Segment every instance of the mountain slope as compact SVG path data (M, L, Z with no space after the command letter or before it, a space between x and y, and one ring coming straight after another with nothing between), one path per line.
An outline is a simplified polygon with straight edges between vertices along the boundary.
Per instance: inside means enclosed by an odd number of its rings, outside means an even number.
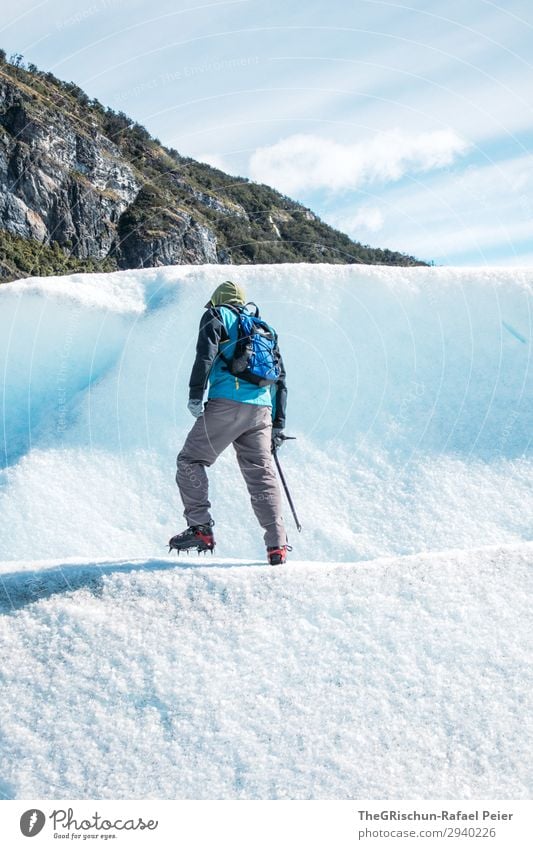
M5 61L0 50L0 279L84 270L106 270L189 263L245 263L312 262L423 265L405 254L363 246L320 221L311 211L270 188L229 175L165 148L140 125L90 99L75 83L63 83L52 74Z

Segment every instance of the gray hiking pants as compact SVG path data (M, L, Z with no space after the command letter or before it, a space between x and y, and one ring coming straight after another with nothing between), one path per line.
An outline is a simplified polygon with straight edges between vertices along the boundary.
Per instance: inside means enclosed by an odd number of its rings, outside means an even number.
M220 454L232 443L235 450L240 469L246 483L256 517L265 532L264 539L267 546L283 546L286 542L286 534L281 513L281 495L271 455L271 407L216 398L206 402L204 414L196 420L177 458L177 469L176 480L184 506L184 515L189 526L204 524L211 520L208 492L208 480L205 467L212 465Z

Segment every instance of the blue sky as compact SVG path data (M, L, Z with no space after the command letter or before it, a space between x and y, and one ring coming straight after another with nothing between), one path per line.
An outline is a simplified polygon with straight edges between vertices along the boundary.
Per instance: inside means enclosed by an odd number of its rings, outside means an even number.
M364 243L405 251L440 264L475 265L533 265L533 124L531 48L533 41L533 6L525 0L498 3L487 0L411 0L408 4L371 0L238 0L210 2L199 0L88 0L82 3L63 0L19 0L17 7L1 0L0 45L62 78L75 81L92 96L140 121L166 145L234 173L267 183L308 205L328 222Z

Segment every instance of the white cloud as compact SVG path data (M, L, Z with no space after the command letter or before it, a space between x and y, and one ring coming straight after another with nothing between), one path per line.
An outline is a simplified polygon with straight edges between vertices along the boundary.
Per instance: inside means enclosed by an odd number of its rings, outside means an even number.
M472 166L452 174L437 174L422 182L414 180L407 186L392 186L379 193L379 209L383 211L383 226L379 233L379 244L439 262L464 262L466 256L478 263L495 256L502 258L497 261L526 265L531 264L531 257L524 254L524 244L533 241L533 154L486 164L480 167ZM325 220L357 239L363 235L354 225L362 209L355 204L322 216ZM374 208L369 197L368 208Z
M363 206L356 210L355 214L349 217L342 219L342 229L349 234L358 234L362 230L371 233L375 233L381 230L384 224L384 217L380 209L376 207Z
M451 129L409 135L397 129L380 133L367 141L353 144L346 144L314 135L300 134L293 135L272 145L257 149L250 158L250 174L253 179L276 187L289 194L320 189L339 191L358 188L376 182L384 183L396 181L405 175L423 172L448 165L467 150L468 143Z
M513 222L508 225L503 221L491 226L487 223L476 226L472 223L460 228L451 226L448 228L442 227L435 236L430 233L415 236L412 240L418 253L422 256L429 257L448 257L465 253L478 253L498 247L505 247L510 254L513 250L513 246L532 236L532 227L531 222Z

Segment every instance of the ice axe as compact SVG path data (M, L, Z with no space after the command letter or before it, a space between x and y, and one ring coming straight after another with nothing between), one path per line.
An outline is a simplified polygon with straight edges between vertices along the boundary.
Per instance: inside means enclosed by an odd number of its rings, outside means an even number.
M294 519L297 530L301 533L301 525L298 519L295 509L287 484L286 480L280 465L276 447L272 446L272 451L277 469ZM295 439L297 437L287 436L284 434L280 434L277 436L283 440L283 441Z

